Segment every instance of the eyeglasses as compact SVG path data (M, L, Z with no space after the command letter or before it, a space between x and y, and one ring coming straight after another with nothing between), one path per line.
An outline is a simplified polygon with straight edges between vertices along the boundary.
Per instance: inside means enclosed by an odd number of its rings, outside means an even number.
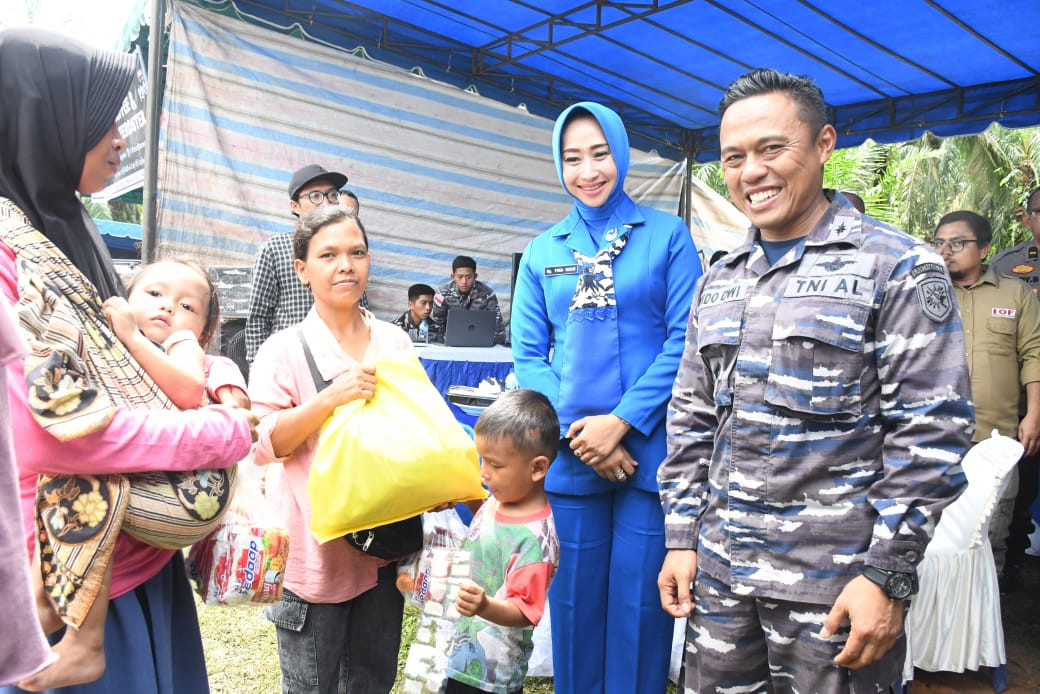
M962 251L966 243L978 243L977 239L965 239L961 238L951 239L932 239L931 244L936 250L940 250L948 244L952 252L956 253Z
M318 205L322 204L323 200L327 200L329 204L334 205L338 203L342 195L340 191L336 190L332 190L325 192L315 190L309 192L304 196L314 205Z
M1040 208L1035 208L1037 209L1027 209L1026 211L1027 215L1034 216L1040 216Z

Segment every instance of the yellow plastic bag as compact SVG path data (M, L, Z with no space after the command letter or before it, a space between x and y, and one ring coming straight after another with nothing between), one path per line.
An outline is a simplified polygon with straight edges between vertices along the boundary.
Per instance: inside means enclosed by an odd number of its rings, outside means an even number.
M376 364L377 385L370 401L355 400L338 407L323 427L308 481L308 493L311 503L311 531L320 543L354 532L411 517L445 503L485 498L487 494L481 485L478 456L472 440L460 425L414 355L394 355L381 358Z

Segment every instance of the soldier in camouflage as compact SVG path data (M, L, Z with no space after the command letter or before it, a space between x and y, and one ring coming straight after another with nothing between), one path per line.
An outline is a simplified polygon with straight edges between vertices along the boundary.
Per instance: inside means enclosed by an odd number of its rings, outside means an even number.
M885 691L899 684L905 652L904 600L916 588L916 567L942 510L965 485L959 462L969 443L974 420L962 333L949 278L941 258L923 242L862 215L843 197L822 189L823 168L837 141L818 88L810 79L758 69L731 84L720 106L722 163L731 196L753 223L745 242L709 270L697 288L684 353L667 415L668 455L658 471L668 551L659 579L663 607L675 617L689 617L685 654L685 691Z
M504 344L505 338L503 319L496 294L489 286L477 280L476 263L474 259L468 256L457 256L452 262L452 280L442 286L434 297L434 304L430 317L430 341L443 342L448 309L475 310L494 310L496 315L496 327L494 339L496 344Z

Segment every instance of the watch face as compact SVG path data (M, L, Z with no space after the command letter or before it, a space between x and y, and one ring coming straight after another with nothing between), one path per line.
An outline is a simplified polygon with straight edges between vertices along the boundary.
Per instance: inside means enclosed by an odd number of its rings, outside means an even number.
M899 600L908 597L912 592L913 588L910 576L903 574L894 574L889 579L886 586L886 591L891 598Z

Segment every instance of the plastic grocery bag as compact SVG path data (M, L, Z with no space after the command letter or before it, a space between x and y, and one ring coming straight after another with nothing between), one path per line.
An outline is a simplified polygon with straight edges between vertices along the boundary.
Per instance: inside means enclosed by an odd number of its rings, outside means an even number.
M467 535L467 528L454 508L439 511L424 513L422 517L424 539L422 549L398 562L397 586L408 602L421 609L429 592L432 574L430 570L436 550L448 550L460 548Z
M311 503L311 531L320 543L354 532L412 517L445 503L484 498L487 494L480 482L479 462L476 449L414 355L388 355L376 361L376 387L371 400L354 400L337 408L322 430L308 480L308 493Z
M448 660L456 620L461 618L455 604L461 582L470 578L470 552L456 547L431 547L423 551L431 557L422 582L424 595L415 637L411 645L402 673L401 691L407 694L437 694L444 691Z
M239 464L239 482L228 511L212 533L192 546L188 556L188 571L204 604L233 606L275 604L281 599L283 577L289 546L288 531L276 517L260 490L260 472L249 460Z
M425 611L419 615L415 638L410 645L407 658L399 682L399 690L404 694L444 694L447 679L446 675L448 660L447 654L454 632L455 623L453 619L433 616Z

